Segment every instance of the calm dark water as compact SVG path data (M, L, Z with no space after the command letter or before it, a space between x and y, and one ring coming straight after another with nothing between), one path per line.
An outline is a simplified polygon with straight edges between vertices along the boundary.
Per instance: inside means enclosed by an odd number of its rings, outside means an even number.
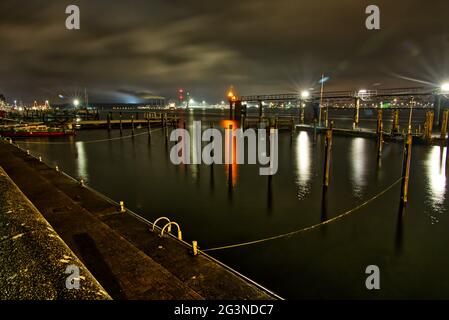
M258 174L258 165L234 165L231 173L226 165L201 165L175 166L169 161L170 146L165 143L165 136L161 130L153 132L150 145L146 134L134 138L96 143L81 142L109 138L107 130L80 131L75 143L59 144L22 144L51 165L57 165L72 176L85 179L89 185L116 200L124 200L128 207L150 220L166 215L181 224L186 241L197 240L202 249L253 240L284 233L312 225L340 214L358 205L385 189L400 177L402 165L402 144L386 143L381 163L377 162L375 140L334 136L334 142L331 185L323 201L322 192L322 175L324 152L324 139L319 135L315 144L310 133L298 131L292 136L288 131L279 134L279 171L271 180ZM249 246L214 252L210 254L288 299L321 298L449 298L449 256L448 252L449 224L447 192L446 149L438 147L414 146L413 150L409 200L407 208L401 213L399 209L400 185L396 186L374 202L339 221L299 235ZM365 268L370 264L379 265L381 273L381 291L368 291L365 286ZM203 120L208 128L210 120L220 124L219 115L211 118L200 114L186 116L189 126L194 118ZM117 129L111 133L111 138L120 136ZM369 127L370 121L363 124Z

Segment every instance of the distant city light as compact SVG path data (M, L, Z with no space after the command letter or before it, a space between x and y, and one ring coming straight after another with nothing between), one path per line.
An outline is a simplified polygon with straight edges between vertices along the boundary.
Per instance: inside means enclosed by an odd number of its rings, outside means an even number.
M73 103L76 108L79 104L79 100L77 99L76 98L73 102Z
M189 104L193 104L195 102L193 98L192 97L189 101Z
M360 94L358 95L362 94L366 94L367 92L367 90L365 89L361 89L361 91L360 89L358 93Z

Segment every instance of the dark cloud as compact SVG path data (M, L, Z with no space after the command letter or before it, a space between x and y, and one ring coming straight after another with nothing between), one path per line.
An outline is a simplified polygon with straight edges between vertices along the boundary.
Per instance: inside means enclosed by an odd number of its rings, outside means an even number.
M315 85L322 72L330 75L332 80L327 83L329 89L353 89L372 86L407 86L416 84L404 78L411 78L436 83L449 76L449 28L446 21L449 4L447 0L424 1L420 0L376 1L381 10L381 31L368 31L365 27L365 8L372 2L348 0L336 1L332 0L310 1L291 0L171 1L158 0L146 1L81 0L73 2L81 8L81 31L69 31L65 29L65 7L72 2L33 0L1 0L0 5L0 90L10 98L28 100L53 98L61 92L80 91L86 86L94 99L116 99L124 94L140 98L142 93L175 97L178 87L186 87L196 98L216 101L221 100L225 89L232 83L240 93L290 92Z

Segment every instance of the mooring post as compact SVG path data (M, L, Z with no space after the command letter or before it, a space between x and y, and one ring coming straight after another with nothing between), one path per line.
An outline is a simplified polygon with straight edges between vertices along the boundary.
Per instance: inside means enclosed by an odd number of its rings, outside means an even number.
M396 134L399 133L399 109L395 109L393 112L393 120L392 133Z
M449 110L447 109L445 110L444 110L441 123L441 134L440 136L442 140L445 140L446 138L446 136L448 124Z
M124 134L123 133L122 117L122 113L121 111L119 115L120 119L120 135Z
M133 137L135 133L134 120L134 115L132 115L131 118L132 133L132 135Z
M410 171L411 158L412 144L412 135L408 133L407 138L404 147L403 167L402 178L403 178L401 190L401 199L405 206L406 202L407 204L408 198L409 177Z
M330 176L331 157L332 153L332 138L333 134L332 129L328 129L326 133L325 148L325 159L324 172L323 183L323 187L326 188L329 186Z
M382 122L383 115L382 110L378 110L377 115L377 134L379 135L381 130Z
M292 136L294 135L295 127L295 121L293 115L291 118L291 132Z
M197 241L192 241L192 245L193 255L196 256L198 255L198 246Z
M317 123L316 119L314 119L313 124L313 139L314 143L316 142L317 134Z
M378 159L382 156L383 146L383 122L380 122L378 130L377 148L377 155Z
M161 127L164 127L164 115L165 114L161 113Z
M358 128L359 126L359 120L360 104L360 98L356 98L355 103L356 111L355 109L354 122L354 128Z
M259 101L259 122L261 122L263 113L263 102L261 101Z
M425 125L424 136L426 140L431 140L432 136L433 126L434 116L434 112L432 111L428 111L426 114L426 120Z
M125 206L123 201L120 201L119 206L120 204L120 213L125 213L126 211Z
M111 131L111 116L109 112L107 115L107 123L108 131Z
M229 113L230 111L229 116L230 118L228 119L233 120L233 102L231 98L229 101Z
M304 124L305 122L305 109L302 105L302 102L300 102L301 116L300 115L301 119L300 117L301 124Z

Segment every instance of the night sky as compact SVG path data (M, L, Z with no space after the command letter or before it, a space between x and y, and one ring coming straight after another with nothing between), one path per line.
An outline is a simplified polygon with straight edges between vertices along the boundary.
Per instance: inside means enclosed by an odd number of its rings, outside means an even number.
M104 102L138 102L138 98L153 94L175 99L178 88L187 88L195 99L215 103L224 99L225 92L230 85L234 86L239 94L276 93L289 93L316 86L322 72L332 78L326 83L326 90L367 89L386 87L421 86L422 82L405 80L409 78L437 85L449 78L449 0L384 0L380 1L344 0L276 0L205 1L183 0L144 0L140 1L86 0L78 1L0 0L0 91L10 100L17 99L28 101L49 99L58 103L58 94L73 96L87 88L91 101ZM381 12L381 31L370 31L365 28L365 7L370 4L379 5ZM79 5L81 13L81 30L70 31L65 28L65 7L71 4Z

